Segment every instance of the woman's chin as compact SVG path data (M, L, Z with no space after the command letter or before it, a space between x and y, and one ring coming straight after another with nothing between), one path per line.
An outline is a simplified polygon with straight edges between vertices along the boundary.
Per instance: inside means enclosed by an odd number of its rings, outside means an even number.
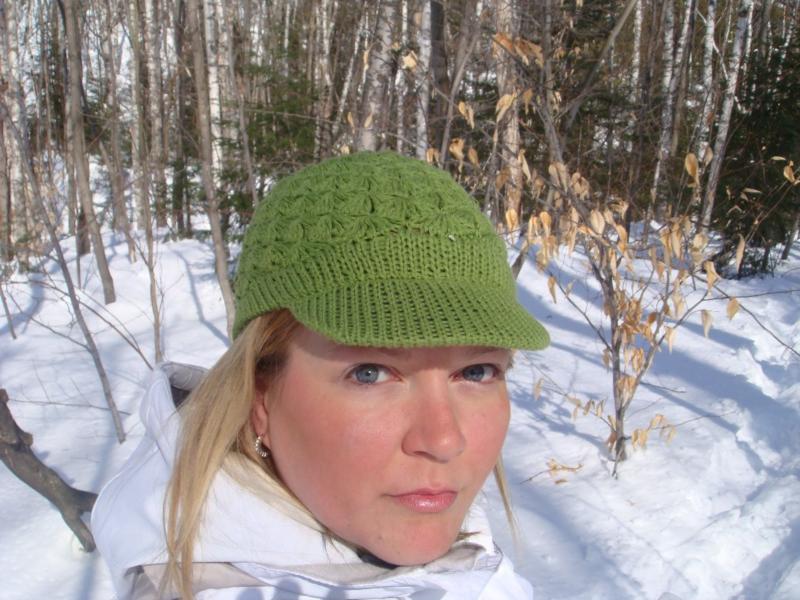
M387 563L398 566L415 566L429 563L445 555L455 541L456 535L445 535L432 538L424 535L413 540L397 541L393 543L381 543L378 547L366 549L374 556Z

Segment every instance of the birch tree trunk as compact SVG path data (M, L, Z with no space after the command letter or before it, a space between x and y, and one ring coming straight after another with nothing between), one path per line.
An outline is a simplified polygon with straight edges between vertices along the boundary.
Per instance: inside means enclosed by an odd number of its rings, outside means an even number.
M377 21L377 32L370 51L368 73L364 94L364 103L359 122L359 131L355 146L360 150L377 150L379 145L378 134L380 133L378 124L384 109L388 86L391 76L392 29L396 20L397 10L397 0L384 0L380 6Z
M345 76L339 96L339 102L336 116L334 120L332 136L332 144L337 144L343 121L344 113L349 104L348 99L350 95L350 90L356 70L357 60L361 53L361 45L366 36L368 10L362 10L357 31L354 37L353 50L348 63Z
M123 234L127 242L129 258L132 262L136 260L136 251L127 212L127 206L125 201L123 176L124 170L121 146L120 108L117 90L117 69L115 59L114 30L115 22L111 0L105 0L105 32L106 36L101 42L101 50L107 77L108 102L111 113L109 117L110 155L107 165L111 182L112 196L112 226L114 230Z
M20 85L18 34L18 3L0 0L0 41L4 60L0 60L0 72L5 82L4 89L0 89L0 99L7 98L6 104L8 108L10 121L23 131L27 131L27 120L21 100L22 96ZM7 167L8 189L7 208L9 251L19 259L24 269L28 263L28 251L24 248L14 248L14 241L20 239L29 239L33 224L29 216L28 191L24 182L22 161L19 150L11 139L6 127L6 146L5 150Z
M740 0L735 37L728 64L727 83L724 93L721 110L719 115L712 159L709 168L709 173L701 213L700 231L707 231L711 221L715 200L727 144L731 118L734 105L745 38L752 10L753 0Z
M523 183L522 169L519 158L520 142L518 107L517 99L512 99L505 116L497 125L499 132L501 170L507 170L508 175L505 179L504 214L509 215L511 211L519 218ZM500 98L514 98L518 87L515 61L506 49L495 43L493 47L498 86L498 94ZM511 39L516 39L518 19L515 14L512 0L494 0L494 8L495 30ZM502 194L502 189L497 189L498 194Z
M694 31L696 0L685 0L682 28L678 43L673 81L676 90L674 94L674 113L672 121L672 127L670 147L670 156L677 154L680 132L683 122L683 116L687 109L686 101L689 65L691 64L692 42Z
M673 98L671 94L673 76L674 54L673 38L674 34L674 0L664 0L662 4L663 18L662 72L661 87L662 101L660 135L657 150L657 157L650 194L651 204L656 210L656 214L660 217L663 213L663 203L659 196L659 191L662 171L669 158L671 126L672 122Z
M166 166L164 132L164 95L162 81L161 40L161 25L163 9L156 0L144 0L144 8L145 24L143 29L147 68L149 120L149 142L147 156L151 181L153 185L152 196L155 205L156 223L158 227L165 227L167 223L167 206Z
M0 262L10 262L14 256L12 240L12 205L10 167L7 149L9 145L6 140L4 122L0 121ZM0 0L0 55L8 57L8 46L6 24L6 15L5 0ZM11 75L5 61L0 61L0 81L5 82L0 88L0 102L8 104L6 97L9 79ZM13 324L9 319L9 327L13 332Z
M207 90L210 120L209 125L211 134L212 154L213 161L211 170L214 186L218 188L218 171L222 163L223 156L222 143L223 138L222 125L223 117L222 113L221 82L221 69L219 33L217 10L217 0L203 0L205 54L205 63L207 70Z
M231 92L235 98L236 102L240 139L242 147L242 155L246 176L246 188L251 198L252 206L258 206L258 196L256 190L252 158L250 152L250 143L247 128L247 121L244 102L244 82L242 77L236 72L233 43L228 45L228 76L234 86ZM232 3L226 3L223 7L225 22L225 27L228 31L228 38L233 40L233 30L234 16Z
M707 8L705 20L702 71L702 83L700 87L703 94L702 108L699 117L696 149L695 153L699 160L701 165L707 164L706 158L709 141L710 126L714 116L715 110L713 59L715 46L716 0L707 0Z
M173 164L172 207L173 220L181 237L186 236L191 230L191 210L186 200L186 189L188 181L186 170L186 162L184 142L184 131L187 125L186 106L186 90L187 86L186 71L189 63L184 36L186 24L185 0L175 0L173 20L174 26L174 46L178 67L175 71L174 91L176 131L173 146L174 155Z
M416 70L418 76L417 89L416 128L416 157L421 160L426 159L429 142L428 137L428 123L431 87L430 72L430 66L432 49L431 30L431 7L430 0L423 0L420 24L417 34L417 45L419 49L418 63Z
M114 283L109 269L99 224L96 219L90 186L88 157L85 143L81 96L81 76L80 35L78 31L78 8L74 0L64 0L65 11L69 80L70 120L73 134L73 149L75 161L77 184L80 203L87 220L87 224L103 289L105 303L109 304L115 301Z
M206 66L203 53L204 49L203 32L201 28L199 0L188 0L189 25L193 44L193 72L197 97L197 125L200 136L201 172L214 248L215 268L226 310L228 335L231 334L235 312L234 298L227 267L227 250L223 235L214 177L213 135L212 130L209 83L206 74Z
M318 160L327 150L330 143L330 121L333 109L333 87L331 57L331 40L333 23L335 19L337 7L337 0L322 0L316 4L318 28L317 33L317 45L321 51L316 60L315 79L315 86L320 94L315 107L316 119L314 145L314 155Z
M397 102L396 152L403 153L406 138L405 123L405 113L408 90L408 74L406 68L397 68L395 85ZM409 44L408 21L408 0L400 0L401 15L400 20L401 24L400 41L401 50L404 54L410 51Z

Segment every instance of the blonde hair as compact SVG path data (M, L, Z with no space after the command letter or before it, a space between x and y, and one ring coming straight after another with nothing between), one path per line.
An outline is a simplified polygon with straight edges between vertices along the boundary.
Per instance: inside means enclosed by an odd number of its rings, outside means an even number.
M165 577L160 583L161 593L168 588L184 600L192 598L192 580L193 552L210 486L219 469L224 469L240 483L268 501L279 500L290 515L325 533L329 534L283 484L271 460L259 457L255 450L256 435L252 428L250 416L255 398L257 378L263 378L268 386L275 382L285 364L289 343L299 324L288 310L277 310L262 315L252 320L208 373L202 382L181 405L181 437L165 503L166 542L168 557ZM507 483L499 456L494 474L512 532L516 532Z

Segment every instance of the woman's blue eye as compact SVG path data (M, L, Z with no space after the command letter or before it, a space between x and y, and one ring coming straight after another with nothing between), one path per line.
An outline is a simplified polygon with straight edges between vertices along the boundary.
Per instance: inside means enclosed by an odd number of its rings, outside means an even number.
M379 383L386 380L388 373L386 372L386 368L376 364L364 364L356 367L352 370L350 375L360 384L370 384Z
M476 364L464 368L461 372L463 379L467 381L479 382L483 382L496 376L497 374L497 368L489 364Z

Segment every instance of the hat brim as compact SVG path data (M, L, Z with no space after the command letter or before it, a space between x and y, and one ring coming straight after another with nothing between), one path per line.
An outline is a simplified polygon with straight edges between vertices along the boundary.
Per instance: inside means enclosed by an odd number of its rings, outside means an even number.
M383 280L338 288L303 299L288 307L299 321L307 327L341 344L357 346L396 347L480 346L515 349L540 350L549 345L550 338L545 328L520 305L509 291L466 283L416 280Z

